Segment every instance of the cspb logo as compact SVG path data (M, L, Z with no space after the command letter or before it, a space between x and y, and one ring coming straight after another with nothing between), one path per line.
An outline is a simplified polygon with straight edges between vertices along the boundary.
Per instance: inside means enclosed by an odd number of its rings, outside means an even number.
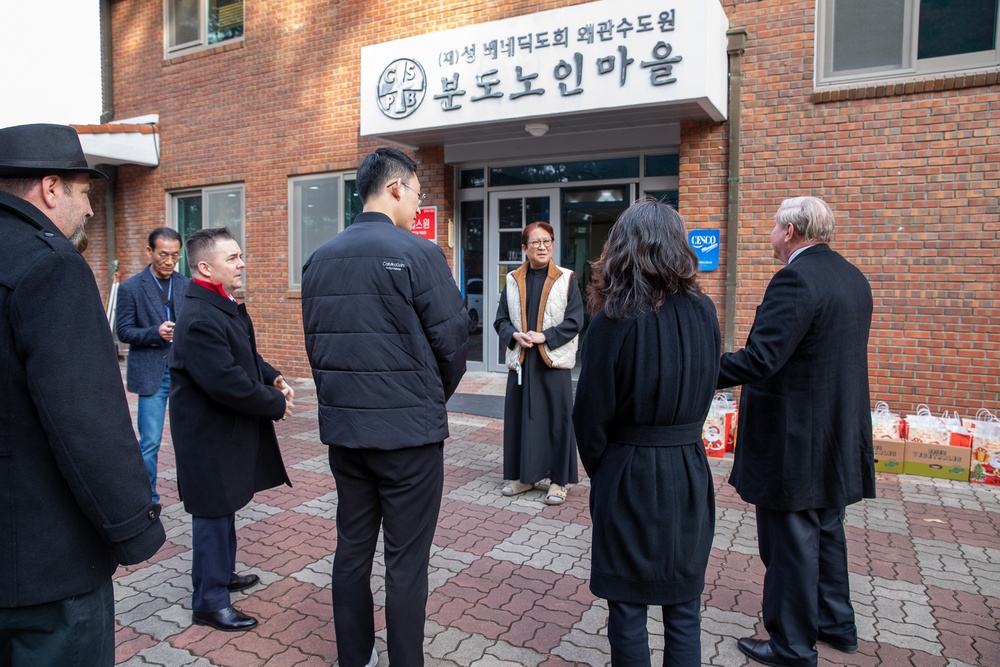
M382 73L378 85L378 100L379 108L386 117L393 119L401 119L410 115L419 107L423 100L426 92L426 77L423 68L417 61L405 58L400 58L389 64Z
M695 252L699 260L699 271L709 271L717 269L719 264L720 234L719 230L693 230L689 232L688 239L689 245Z

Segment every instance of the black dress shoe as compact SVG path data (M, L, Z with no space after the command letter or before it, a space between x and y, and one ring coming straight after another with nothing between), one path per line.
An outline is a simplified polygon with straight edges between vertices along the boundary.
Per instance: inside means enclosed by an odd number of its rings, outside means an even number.
M847 654L853 654L857 652L859 647L856 639L852 642L846 641L842 638L831 635L827 635L821 632L820 631L818 639L837 651Z
M227 587L230 592L237 592L242 591L255 585L260 581L258 575L253 574L242 576L233 573Z
M760 640L749 638L743 638L738 640L738 649L752 660L762 664L774 667L786 667L792 664L775 655L768 639Z
M258 623L257 619L249 616L230 606L215 612L193 612L192 617L194 624L211 626L216 629L226 631L243 631L255 627Z

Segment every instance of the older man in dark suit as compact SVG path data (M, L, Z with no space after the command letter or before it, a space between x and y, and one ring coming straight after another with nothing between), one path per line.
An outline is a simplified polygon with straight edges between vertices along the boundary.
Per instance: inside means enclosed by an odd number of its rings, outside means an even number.
M745 501L756 505L759 551L766 570L763 595L763 620L770 639L739 639L739 650L761 664L812 667L817 664L816 639L844 653L857 651L857 632L851 600L843 519L845 506L875 495L867 352L873 302L869 282L859 270L827 245L834 230L834 216L826 203L816 197L798 197L781 202L770 237L775 258L787 264L773 276L758 309L744 350L722 355L718 388L743 385L740 402L738 436L730 482Z
M175 271L181 252L181 238L177 231L160 226L149 234L146 255L150 262L143 270L120 284L117 300L116 331L120 341L130 345L127 366L127 390L139 395L137 415L140 447L150 482L153 502L160 501L156 486L158 458L170 386L167 356L171 345L176 317L187 290L189 279Z
M255 585L260 579L255 575L236 575L235 512L249 503L255 492L290 483L281 458L273 422L291 414L294 394L281 375L258 355L253 325L244 305L236 302L232 294L242 286L243 261L240 247L227 228L201 229L187 238L186 251L193 278L178 319L169 360L171 376L170 412L180 491L186 512L192 514L193 550L193 623L230 631L246 630L257 625L257 620L232 608L229 593Z

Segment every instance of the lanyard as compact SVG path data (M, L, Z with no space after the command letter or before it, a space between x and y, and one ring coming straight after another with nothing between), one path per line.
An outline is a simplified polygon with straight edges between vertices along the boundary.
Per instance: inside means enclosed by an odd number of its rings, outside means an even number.
M166 317L166 321L173 321L171 314L171 310L173 306L172 297L172 276L167 281L168 286L166 292L164 292L159 280L149 267L150 272L156 286L160 294L161 302L165 309Z

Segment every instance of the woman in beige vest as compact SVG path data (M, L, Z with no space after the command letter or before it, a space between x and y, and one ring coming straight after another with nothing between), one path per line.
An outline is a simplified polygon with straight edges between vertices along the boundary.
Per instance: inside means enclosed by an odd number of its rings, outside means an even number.
M579 287L572 271L557 266L552 259L554 232L548 222L534 222L524 229L521 240L527 262L507 275L506 286L500 300L494 327L507 350L506 359L509 371L506 392L504 423L504 496L513 496L533 489L536 483L545 478L551 482L545 497L546 504L557 505L565 501L568 485L578 482L576 444L571 421L573 400L571 370L575 364L578 337L584 321L584 307Z

